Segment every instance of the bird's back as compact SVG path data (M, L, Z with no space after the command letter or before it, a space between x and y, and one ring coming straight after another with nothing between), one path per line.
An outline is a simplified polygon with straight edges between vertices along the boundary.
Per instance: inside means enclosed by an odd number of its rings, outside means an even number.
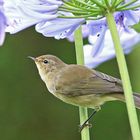
M97 106L102 104L106 101L111 100L115 100L117 99L112 96L109 96L113 93L120 94L122 95L122 87L121 82L119 79L115 78L94 70L89 69L84 66L78 65L69 65L65 67L64 67L60 70L58 72L54 77L54 92L53 94L65 102L77 105L86 106Z

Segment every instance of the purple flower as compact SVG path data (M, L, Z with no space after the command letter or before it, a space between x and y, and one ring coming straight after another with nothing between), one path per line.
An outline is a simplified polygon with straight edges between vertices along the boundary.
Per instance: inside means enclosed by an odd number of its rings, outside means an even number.
M3 5L3 0L0 0L0 45L2 45L4 41L5 37L5 32L6 22L6 18L4 14Z
M11 33L15 33L33 25L35 25L36 31L42 34L47 37L54 37L57 39L62 39L67 37L70 41L74 41L73 33L81 24L82 26L83 37L89 37L89 41L90 45L85 45L84 48L85 62L87 66L91 67L95 67L101 63L116 56L115 53L111 37L109 31L106 19L101 13L103 13L104 3L101 1L96 2L91 0L88 4L83 0L78 1L68 0L29 0L31 1L25 0L16 0L10 1L10 0L5 2L4 6L8 20L8 26L6 31ZM140 18L140 8L132 8L140 4L140 0L132 4L127 6L123 6L124 2L121 3L115 7L116 12L115 12L114 16L119 33L123 49L126 54L132 50L132 46L139 42L140 35L133 30L131 26L139 22ZM125 2L129 3L130 1L126 0Z
M104 39L100 42L102 42L100 47L103 48L99 50L97 54L96 50L97 51L95 47L98 47L95 45L98 38L98 37L94 35L95 36L91 35L89 36L89 40L90 44L88 45L84 45L84 52L85 64L87 67L94 68L101 64L102 63L106 61L115 57L115 51L111 36L109 30L107 30L104 36ZM131 52L133 48L133 46L140 42L140 34L139 34L132 29L128 31L130 32L126 32L124 29L120 34L120 36L121 44L123 48L125 54L127 54Z
M6 30L6 31L11 33L12 34L16 33L24 29L33 25L36 25L35 28L37 32L41 33L45 36L50 37L55 37L56 39L65 38L65 37L70 35L77 27L85 21L83 18L77 19L72 18L74 19L57 18L58 14L58 8L62 5L62 1L60 0L29 0L31 1L25 0L16 0L12 1L7 1L4 6L5 8L6 14L9 20L9 25ZM59 15L67 15L74 16L70 13L66 12L59 12Z
M36 31L42 33L44 36L49 37L55 37L57 39L62 39L68 36L70 36L79 25L83 23L81 22L85 22L84 18L83 20L82 18L77 20L78 19L66 19L59 18L46 22L42 22L36 25Z
M91 68L96 67L100 64L106 61L115 57L115 52L111 36L108 28L107 23L105 18L103 18L100 20L88 21L87 25L82 25L82 29L83 37L88 37L88 39L90 44L89 45L85 45L84 47L85 65ZM120 36L121 43L125 54L127 54L132 51L133 46L139 42L140 42L140 34L139 34L132 29L131 26L139 22L139 17L140 11L125 11L123 12L119 12L114 15L117 26ZM68 37L69 42L70 41L74 41L74 39L73 35L72 35Z
M112 41L109 31L106 19L102 13L105 5L104 1L96 1L92 0L87 2L83 0L78 1L72 0L12 0L14 1L7 0L4 5L5 11L8 18L8 26L6 31L11 33L15 33L33 25L35 25L36 31L42 34L47 37L54 37L57 39L62 39L67 37L70 41L74 41L73 33L81 24L82 26L83 38L88 37L90 45L85 45L84 48L85 62L88 67L95 67L105 61L115 57L115 52ZM118 1L114 1L116 5L114 5L114 9L118 12L115 12L114 16L116 23L120 36L121 43L124 51L127 55L132 49L132 46L136 44L136 43L140 41L140 34L137 33L130 27L140 21L140 8L134 8L140 4L140 0L129 5L130 0L126 0L118 5L117 6ZM125 7L125 2L127 3Z
M98 54L104 47L103 42L106 41L105 36L105 34L108 29L108 28L107 24L106 19L102 19L100 24L99 25L99 21L93 21L89 22L88 27L89 25L90 31L89 35L97 36L96 42L94 44L94 48L92 50L92 54L93 56ZM137 14L135 15L129 16L130 12L131 14L135 14L131 11L123 11L125 12L121 12L115 13L114 17L115 19L119 34L121 35L121 34L126 32L126 34L132 33L133 28L132 30L131 26L137 23L138 23L139 19L137 16ZM120 36L120 40L122 37L124 36ZM90 40L89 42L91 43Z
M78 18L72 19L66 18L68 15L68 17L71 16L71 18L75 16L71 13L67 12L63 12L59 11L59 14L66 16L64 19L62 18L57 18L48 22L44 22L36 26L36 30L41 33L47 37L54 37L57 39L62 39L66 37L67 37L69 41L74 41L74 35L73 31L80 25L82 24L83 34L83 38L85 38L89 36L90 35L95 35L100 36L96 43L95 44L97 47L94 48L97 48L95 53L99 51L100 51L101 47L99 47L101 44L102 39L104 39L105 33L108 28L106 19L105 17L99 20L86 20L83 18ZM129 32L130 25L131 26L139 22L140 18L140 9L136 9L138 10L131 10L120 12L116 12L114 15L118 29L119 32L121 32L121 30L124 30L128 32ZM128 2L127 0L126 2Z
M90 28L89 32L89 36L88 39L90 44L84 46L85 62L85 64L89 67L95 67L104 62L114 57L115 57L115 51L113 45L112 39L108 28L107 23L105 18L102 19L97 21L89 21L87 28ZM139 22L139 17L140 11L125 11L123 12L116 12L114 16L118 30L120 37L121 43L125 54L127 54L132 51L133 46L139 42L140 42L140 34L137 33L131 26ZM84 31L83 29L83 33L84 35Z
M92 0L87 3L83 0L79 1L67 0L14 0L12 1L8 0L10 1L5 1L5 5L4 5L7 17L8 17L9 21L9 25L6 30L6 31L11 33L15 33L33 25L35 25L36 31L43 34L44 36L49 37L54 37L57 39L68 37L72 34L75 29L80 25L87 22L87 26L89 29L89 34L96 34L98 32L102 38L104 33L107 28L106 20L107 19L103 18L99 20L94 20L101 18L102 9L100 9L100 4L99 5L95 3ZM135 10L124 13L125 17L130 17L129 20L132 19L132 21L136 18L135 14L134 16ZM121 24L122 26L121 19L118 19L117 24ZM123 4L122 2L117 8ZM123 12L118 12L119 15ZM102 3L102 1L98 2L97 3ZM136 12L139 13L139 10ZM138 22L139 18L137 18ZM84 34L86 37L88 34L87 35Z
M6 0L4 5L6 16L7 16L9 21L8 24L9 25L6 30L6 31L12 33L10 34L16 33L26 28L41 22L46 22L50 20L55 19L57 16L57 11L58 7L63 3L59 0L10 0Z

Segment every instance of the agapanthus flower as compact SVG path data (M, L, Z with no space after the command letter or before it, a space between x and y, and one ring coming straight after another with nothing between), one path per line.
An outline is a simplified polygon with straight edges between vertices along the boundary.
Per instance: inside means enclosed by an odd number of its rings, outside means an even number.
M35 25L42 22L46 22L50 20L55 19L57 16L57 11L58 7L62 5L62 4L61 0L6 0L4 4L4 7L7 18L8 16L9 24L6 30L12 34L22 30L33 25Z
M91 68L95 67L104 62L114 57L115 57L115 52L109 29L108 28L106 18L103 18L99 20L89 21L88 22L86 25L82 25L82 30L83 36L84 38L88 37L89 38L88 40L90 44L84 46L85 61L85 65ZM130 11L116 12L114 15L114 16L118 30L120 37L121 43L124 50L124 53L127 54L131 51L133 47L136 43L140 42L140 34L139 34L131 27L135 24L139 22L140 16L140 10L133 11L129 10ZM67 38L70 41L74 41L74 36L73 34Z
M6 22L6 18L4 14L3 4L3 0L0 0L0 45L2 45L4 41L5 37L5 32Z
M115 52L112 40L109 29L108 30L107 22L105 18L103 18L100 20L89 21L88 24L84 25L82 25L82 30L83 36L84 38L88 37L88 42L91 44L84 45L84 52L85 64L86 66L91 68L96 67L100 64L110 59L115 57ZM133 25L139 22L139 15L140 14L136 13L140 11L125 11L123 12L118 12L114 15L117 26L119 32L121 43L122 46L125 54L127 54L131 52L133 48L133 46L139 42L140 42L140 34L136 32L132 27L131 29L132 25ZM73 34L67 38L70 41L74 41L74 37Z
M120 40L124 35L130 34L134 32L132 28L133 25L138 23L139 21L138 14L135 13L135 16L134 13L131 11L126 11L122 12L118 12L114 14L114 16L118 30L118 31L120 35ZM104 47L103 42L105 42L106 41L105 36L107 35L105 35L108 30L109 30L107 24L107 22L105 18L101 19L103 20L97 21L90 21L88 24L88 25L90 29L89 35L97 36L96 42L94 44L94 48L91 50L93 50L92 53L93 56L101 52L99 51L102 50ZM140 15L140 10L139 13ZM130 15L131 13L131 17ZM100 25L99 23L100 21ZM122 35L123 32L123 36ZM83 32L84 34L84 31Z
M89 37L89 41L90 45L84 46L85 61L87 66L91 67L95 67L101 63L116 56L115 53L111 39L107 23L105 16L106 9L109 4L112 9L114 13L114 17L119 32L122 45L125 53L129 53L132 49L132 46L140 40L138 35L131 27L135 24L139 22L140 18L140 0L131 0L133 1L125 0L126 1L115 0L108 4L107 1L101 0L100 1L94 0L29 0L31 1L25 0L6 0L4 6L9 22L6 32L15 33L33 25L35 25L36 31L42 34L47 37L54 37L57 39L62 39L67 37L70 41L74 41L73 32L82 24L83 37ZM133 43L125 43L129 40L127 38L135 40Z
M92 14L90 12L91 16L91 18L89 15L89 18L85 18L85 17L88 12L90 5L88 8L86 13L83 13L83 19L78 13L80 13L80 8L79 10L77 6L75 10L72 14L72 10L71 6L72 6L75 4L76 7L76 1L84 5L82 6L88 6L84 3L87 1L82 1L76 0L75 3L71 4L69 2L63 3L64 5L57 10L60 10L59 13L61 16L62 14L64 18L59 18L59 17L53 20L49 21L49 23L40 24L39 28L36 28L37 31L41 33L47 37L54 37L58 39L67 37L69 40L74 41L74 38L70 35L73 35L73 31L80 25L82 24L83 27L81 28L84 28L83 33L83 37L88 37L88 35L93 35L98 34L96 35L101 37L99 37L99 41L97 41L97 45L100 40L104 38L104 35L106 31L108 28L106 18L101 15L96 16L96 18L92 18ZM140 18L140 8L138 8L135 10L127 10L122 12L122 9L120 8L121 10L117 12L114 13L114 17L120 33L120 30L125 30L129 32L129 27L139 22ZM90 0L88 2L89 2L88 5L92 4ZM45 28L41 28L42 25L46 25L47 26L42 26ZM91 12L96 13L95 11L89 11ZM136 4L139 5L138 1ZM93 9L93 7L95 6L91 5ZM63 10L65 11L65 12L60 11ZM129 2L128 0L125 2ZM67 4L69 4L68 7L67 6ZM65 4L66 5L66 6L64 9ZM74 13L78 12L77 13L77 14ZM68 8L67 10L65 9ZM70 12L71 10L71 14Z
M104 16L106 9L106 5L104 0L96 1L98 0L29 0L31 1L25 0L8 0L6 1L5 2L5 7L4 5L8 18L9 16L9 25L7 28L7 32L14 33L15 33L33 25L36 25L36 30L41 33L47 37L54 37L58 39L61 38L69 37L73 32L76 29L82 24L88 24L90 29L90 33L94 32L96 29L95 25L98 19L98 25L101 25L104 20L106 23ZM135 13L139 15L140 11L138 7L139 3L135 1L130 1L126 0L125 2L118 0L114 0L111 4L113 10L116 11L123 11L130 10L124 15L126 16L130 16L130 18L136 18ZM139 20L139 16L137 18L137 23ZM98 30L98 32L100 31L102 30ZM107 29L107 24L106 27ZM104 29L105 31L105 26Z
M84 18L86 15L88 11L83 16L83 18L79 17L73 13L71 12L70 14L71 8L71 4L67 7L67 4L69 4L69 2L65 2L67 3L62 3L69 9L65 11L70 11L68 12L61 12L64 10L63 5L58 10L60 9L59 14L66 18L60 18L61 16L57 18L46 23L46 22L40 24L40 26L37 26L36 30L41 33L47 37L54 37L58 39L62 38L66 38L66 37L72 40L73 40L70 35L72 35L74 30L82 24L83 28L86 26L84 30L83 31L83 37L88 37L88 35L93 35L97 34L97 36L100 36L96 44L94 44L98 46L99 42L104 38L104 35L107 29L108 29L107 22L105 17L101 18L103 16L99 15L93 20L92 19L92 15L89 19ZM140 18L140 10L138 7L137 10L132 10L122 11L124 12L117 10L120 12L115 12L114 15L115 20L118 27L118 31L121 32L121 30L125 30L125 31L129 32L130 26L131 26L139 22ZM83 0L83 6L85 6L85 2L87 2ZM76 6L76 2L79 2L79 0L74 1ZM74 11L80 13L77 10L79 9L74 9L77 11ZM89 5L91 1L89 0ZM125 2L129 2L128 0ZM137 4L139 4L138 1ZM77 16L77 18L74 17ZM43 29L42 27L43 25Z
M37 31L43 34L44 36L49 37L55 37L57 39L62 39L66 37L71 35L82 22L84 22L86 21L82 18L78 20L76 19L66 19L59 18L46 22L42 22L36 25L36 31Z
M85 65L90 68L94 68L101 64L102 63L106 61L115 57L115 51L111 36L109 30L107 30L104 36L104 40L102 40L101 47L103 49L98 50L98 54L96 49L97 49L95 45L98 38L97 36L90 35L88 39L89 39L90 44L84 45L84 51ZM134 46L135 45L140 42L140 34L135 31L132 29L127 32L123 30L120 34L120 38L121 44L123 48L124 53L127 54L131 52Z
M11 33L12 34L16 33L24 29L33 25L36 25L36 27L35 27L37 31L48 37L52 37L52 36L58 39L61 38L63 38L67 36L73 32L77 27L85 21L85 19L81 18L79 20L75 19L69 19L57 18L59 14L60 15L65 15L65 13L67 13L62 11L58 13L58 9L62 4L63 2L60 0L29 0L31 1L25 0L16 0L10 1L12 0L7 0L5 3L4 7L6 12L6 14L9 20L9 24L6 30L6 31ZM69 15L73 16L73 14L69 13L66 14Z

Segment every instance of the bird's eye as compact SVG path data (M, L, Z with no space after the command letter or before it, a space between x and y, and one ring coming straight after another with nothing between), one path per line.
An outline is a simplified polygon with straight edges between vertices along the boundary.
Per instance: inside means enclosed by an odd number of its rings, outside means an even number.
M48 60L45 60L43 61L45 65L46 64L48 63Z

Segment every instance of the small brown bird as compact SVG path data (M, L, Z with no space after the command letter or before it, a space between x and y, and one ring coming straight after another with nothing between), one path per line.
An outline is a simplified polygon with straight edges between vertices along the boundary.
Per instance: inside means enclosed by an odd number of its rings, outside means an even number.
M125 101L121 80L105 74L86 67L81 65L71 64L68 65L61 60L55 56L51 55L43 55L36 58L32 57L29 57L34 60L37 67L42 80L44 81L50 93L51 93L58 98L67 103L75 105L80 106L91 108L93 109L100 106L106 102L107 101L112 101L116 100ZM134 93L134 98L136 105L136 107L140 108L140 94Z
M112 101L119 100L125 102L125 98L123 92L122 84L121 80L105 74L86 67L81 65L71 64L67 64L55 56L51 55L43 55L36 58L32 57L29 57L34 60L37 67L42 80L44 81L50 93L51 93L58 98L65 102L73 105L86 107L90 108L95 109L99 108L101 105L108 101ZM134 93L134 98L136 107L140 109L140 94Z

